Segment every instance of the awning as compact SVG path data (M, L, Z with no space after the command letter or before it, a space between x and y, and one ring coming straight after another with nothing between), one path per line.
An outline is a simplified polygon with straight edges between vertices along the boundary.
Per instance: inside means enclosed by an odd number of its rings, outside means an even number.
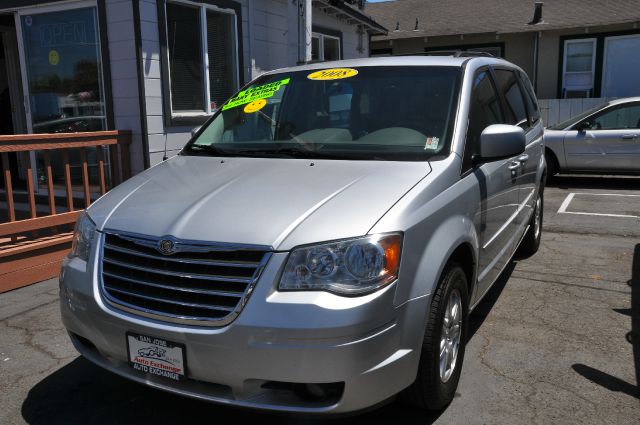
M359 24L363 26L366 31L373 35L387 35L388 30L380 24L360 11L345 4L344 0L313 0L313 6L319 8L328 14L336 16L338 19L342 19L346 21L350 24Z

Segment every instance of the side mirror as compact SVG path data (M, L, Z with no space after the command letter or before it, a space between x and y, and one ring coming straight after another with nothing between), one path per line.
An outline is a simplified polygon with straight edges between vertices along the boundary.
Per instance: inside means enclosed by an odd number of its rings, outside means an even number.
M478 159L482 162L489 162L514 157L524 152L526 147L526 138L523 129L517 126L500 124L489 125L481 134L480 139L480 154Z
M575 128L578 132L582 133L588 130L591 130L592 128L592 123L588 121L584 121L579 123L575 126Z

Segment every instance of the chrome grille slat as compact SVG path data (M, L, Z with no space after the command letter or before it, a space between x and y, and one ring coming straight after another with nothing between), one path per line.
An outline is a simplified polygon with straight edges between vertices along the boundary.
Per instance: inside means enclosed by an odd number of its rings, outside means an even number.
M166 256L158 249L163 239L106 230L101 236L100 287L106 302L115 308L134 314L163 321L197 326L223 326L234 320L245 304L271 253L271 247L249 245L231 245L220 243L204 243L200 241L183 241L169 236L176 250Z
M188 274L177 272L164 270L160 270L147 267L130 264L104 257L103 261L118 266L130 268L144 272L185 278L190 279L198 279L225 282L249 283L252 278L235 278L223 276L195 274Z
M250 268L255 268L259 266L259 263L255 262L249 262L243 263L233 262L217 261L199 260L177 257L161 256L160 254L156 256L125 248L120 247L113 245L105 244L104 248L107 249L117 251L126 254L159 260L181 263L194 264L210 266L227 267Z
M118 289L111 287L107 289L123 294L128 295L135 298L141 298L153 301L157 301L162 303L173 304L203 309L212 310L228 311L229 312L235 310L231 307L213 306L205 305L206 304L190 303L176 301L164 298L154 297L146 295L142 295L135 293Z
M125 281L137 284L151 286L163 289L186 292L201 294L206 295L212 295L232 297L242 297L242 294L238 293L231 292L225 291L219 291L202 289L192 288L186 288L175 286L160 284L141 280L119 275L112 272L103 271L103 276L106 276Z
M165 321L170 321L175 323L192 324L200 322L200 317L194 316L190 316L167 313L167 312L146 308L141 309L139 306L114 298L108 294L104 294L109 302L118 306L122 310L132 313L150 317L166 317Z

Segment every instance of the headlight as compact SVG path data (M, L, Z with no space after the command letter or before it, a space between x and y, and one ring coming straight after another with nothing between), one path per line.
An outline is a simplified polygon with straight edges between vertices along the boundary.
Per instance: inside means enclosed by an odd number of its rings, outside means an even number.
M279 290L323 290L344 295L357 295L374 291L392 282L397 278L400 259L400 254L402 242L402 234L376 235L360 238L297 248L292 251L287 261L279 286Z
M88 259L90 248L96 232L96 226L85 211L79 217L75 227L70 257L77 257L87 262Z

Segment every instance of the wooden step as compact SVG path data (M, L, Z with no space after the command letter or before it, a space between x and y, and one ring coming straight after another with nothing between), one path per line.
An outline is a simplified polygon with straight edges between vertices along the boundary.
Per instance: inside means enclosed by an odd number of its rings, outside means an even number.
M19 245L0 250L0 293L49 279L58 276L63 258L67 255L71 247L72 233L67 233L59 235L25 241L20 241ZM7 252L11 252L10 256Z

